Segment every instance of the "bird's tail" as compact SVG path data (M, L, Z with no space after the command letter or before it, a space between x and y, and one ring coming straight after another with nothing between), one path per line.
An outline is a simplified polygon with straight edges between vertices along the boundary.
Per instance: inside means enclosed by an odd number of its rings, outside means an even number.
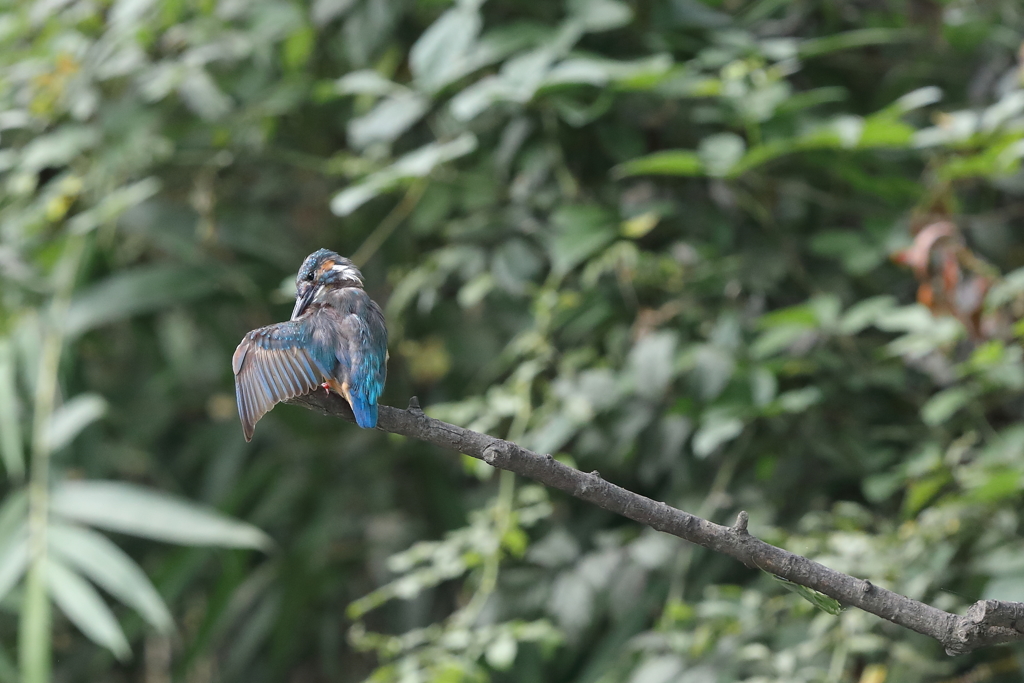
M363 397L356 395L352 395L350 401L350 405L354 414L357 425L362 428L373 428L376 426L378 417L378 407L376 402L371 403Z

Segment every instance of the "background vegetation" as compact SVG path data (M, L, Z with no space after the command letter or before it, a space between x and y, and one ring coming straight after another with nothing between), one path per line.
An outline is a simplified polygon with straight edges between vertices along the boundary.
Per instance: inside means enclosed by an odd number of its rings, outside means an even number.
M229 357L244 331L287 317L293 276L304 255L323 245L354 257L388 316L392 353L386 402L402 405L415 394L430 414L513 440L648 495L720 522L748 509L754 534L946 610L986 597L1023 600L1024 364L1019 340L1024 312L1024 86L1020 58L1024 11L1016 0L459 0L39 0L6 4L0 20L0 448L5 471L0 522L0 681L83 681L637 682L1018 680L1021 648L996 648L951 660L932 642L853 610L828 616L763 574L453 455L284 406L272 411L246 446L235 413Z

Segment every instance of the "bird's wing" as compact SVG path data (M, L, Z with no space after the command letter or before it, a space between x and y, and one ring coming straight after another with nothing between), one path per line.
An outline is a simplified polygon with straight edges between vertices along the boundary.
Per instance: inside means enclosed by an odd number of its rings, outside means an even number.
M235 376L236 396L239 414L246 440L251 440L256 422L277 403L308 393L318 387L325 375L307 352L308 335L300 323L289 321L251 331L244 337L234 353L232 361Z
M383 390L386 380L387 350L387 332L383 314L377 304L363 294L359 300L354 313L345 316L341 326L346 340L338 349L337 358L348 373L349 401L359 426L372 428L377 422L377 401Z

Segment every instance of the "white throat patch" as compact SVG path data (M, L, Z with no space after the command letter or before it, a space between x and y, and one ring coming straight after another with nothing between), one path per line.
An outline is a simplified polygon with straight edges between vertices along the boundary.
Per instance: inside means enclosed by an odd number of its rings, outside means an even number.
M330 269L339 273L345 280L349 280L357 282L362 286L362 281L358 271L354 268L350 266L342 264L336 264Z

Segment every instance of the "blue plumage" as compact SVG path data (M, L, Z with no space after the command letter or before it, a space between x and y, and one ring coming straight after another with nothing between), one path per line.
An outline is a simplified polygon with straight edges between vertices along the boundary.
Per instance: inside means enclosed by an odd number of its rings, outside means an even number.
M322 249L308 256L298 273L296 301L291 320L252 331L245 336L235 352L233 362L239 411L246 439L250 440L256 422L277 403L325 386L342 395L349 402L359 427L374 428L377 422L377 403L386 382L387 332L382 312L363 290L361 273L350 261L329 250Z

